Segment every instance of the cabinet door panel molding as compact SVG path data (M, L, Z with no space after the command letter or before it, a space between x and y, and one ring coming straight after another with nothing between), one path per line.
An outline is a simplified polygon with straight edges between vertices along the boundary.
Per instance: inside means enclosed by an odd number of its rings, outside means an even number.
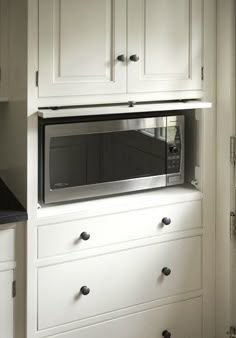
M126 11L125 0L113 1L115 0L104 0L100 1L92 0L85 1L81 0L39 0L39 96L63 96L123 93L126 91L126 62L122 62L116 59L120 55L126 55L126 19Z

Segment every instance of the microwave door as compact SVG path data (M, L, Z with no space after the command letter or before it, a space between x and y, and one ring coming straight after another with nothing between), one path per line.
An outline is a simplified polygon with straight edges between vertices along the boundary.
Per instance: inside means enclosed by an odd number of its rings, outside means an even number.
M45 182L44 203L50 203L76 199L83 199L151 188L166 186L166 117L153 118L76 123L45 126L45 159L44 172Z

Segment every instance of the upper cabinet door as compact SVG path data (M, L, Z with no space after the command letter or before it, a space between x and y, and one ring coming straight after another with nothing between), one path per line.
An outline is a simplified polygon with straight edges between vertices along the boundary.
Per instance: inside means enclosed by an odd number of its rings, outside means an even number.
M120 61L116 58L120 55L126 56L126 0L39 0L39 97L89 95L121 93L126 93L126 73L127 69L125 61Z
M128 0L128 56L137 55L137 58L133 57L133 61L129 60L128 73L128 90L130 93L139 92L152 92L202 90L201 72L202 62L202 0Z

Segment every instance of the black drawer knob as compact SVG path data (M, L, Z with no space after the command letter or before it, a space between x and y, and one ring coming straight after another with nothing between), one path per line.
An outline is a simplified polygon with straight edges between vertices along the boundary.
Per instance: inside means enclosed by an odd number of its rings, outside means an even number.
M122 54L123 55L119 55L117 58L117 60L121 62L125 62L126 60L126 56Z
M179 151L178 147L174 145L173 145L169 147L169 152L172 154L177 154Z
M82 295L86 296L90 293L90 289L86 286L82 286L84 287L81 287L80 291Z
M131 61L134 62L138 62L139 60L139 56L135 54L136 55L131 55L130 58Z
M171 219L167 217L165 217L162 219L162 223L165 225L170 225L171 223Z
M90 234L86 232L82 232L80 236L81 239L85 241L89 240L90 238Z
M171 273L171 269L167 268L169 267L165 267L162 269L162 273L166 276L169 276Z
M162 336L165 338L171 338L171 334L168 330L164 330L166 331L163 331Z

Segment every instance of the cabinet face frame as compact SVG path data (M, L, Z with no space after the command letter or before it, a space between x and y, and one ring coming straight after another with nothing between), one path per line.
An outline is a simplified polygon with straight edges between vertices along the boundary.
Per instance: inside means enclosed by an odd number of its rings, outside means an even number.
M128 0L128 56L136 54L140 57L138 62L129 62L128 67L128 92L157 92L202 90L202 8L202 0L181 0L177 2L160 0L156 1L152 0ZM171 39L172 43L165 43Z
M84 5L83 13L77 19L76 10L83 8L82 1L69 0L74 9L70 14L68 0L39 0L39 97L51 97L56 96L60 97L69 96L109 94L126 93L126 62L122 62L117 60L118 55L126 55L126 0L102 0L91 12L91 8L93 0L90 0L91 6ZM98 11L101 7L104 11L102 13L104 21L96 15L96 8ZM83 24L88 37L84 39L81 29ZM76 35L69 36L75 29L77 35L80 35L76 41ZM86 48L85 55L79 46ZM76 57L81 65L76 68L77 61ZM90 27L96 24L96 31ZM86 21L91 14L91 22ZM77 76L74 75L74 70L78 72ZM93 43L88 43L93 39ZM93 36L97 33L97 37Z

